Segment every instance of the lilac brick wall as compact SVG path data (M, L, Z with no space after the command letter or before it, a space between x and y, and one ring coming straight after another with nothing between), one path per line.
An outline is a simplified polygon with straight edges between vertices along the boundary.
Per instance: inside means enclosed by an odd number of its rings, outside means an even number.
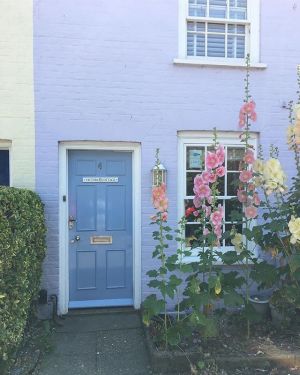
M161 159L168 170L168 192L170 200L170 224L175 224L177 219L177 130L210 130L215 126L221 130L237 130L237 118L243 95L244 69L182 66L175 66L172 62L177 55L178 16L177 9L177 0L128 1L80 0L61 0L54 5L52 0L35 0L34 29L35 92L36 112L36 187L46 205L48 228L48 252L45 264L44 283L51 293L58 293L58 142L64 140L91 140L140 142L142 146L142 252L143 298L147 292L145 272L151 267L152 257L151 229L148 224L152 209L150 203L151 168L154 161L155 148L161 147ZM296 65L300 63L299 24L300 0L275 0L262 0L261 19L261 62L268 64L267 70L253 70L251 80L252 92L257 103L259 119L253 130L259 132L261 143L266 147L272 142L280 145L281 157L287 171L291 174L292 158L285 145L285 128L287 124L287 111L281 108L282 102L294 97L296 89Z

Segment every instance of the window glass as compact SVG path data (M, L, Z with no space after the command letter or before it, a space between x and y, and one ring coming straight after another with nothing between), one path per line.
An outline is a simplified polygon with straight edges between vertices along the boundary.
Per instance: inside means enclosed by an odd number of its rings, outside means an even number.
M0 185L10 186L8 185L10 184L9 177L9 150L0 150Z

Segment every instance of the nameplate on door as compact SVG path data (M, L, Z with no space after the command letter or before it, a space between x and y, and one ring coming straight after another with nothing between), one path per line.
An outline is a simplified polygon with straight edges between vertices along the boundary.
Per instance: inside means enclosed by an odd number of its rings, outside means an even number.
M99 245L112 244L112 236L93 236L91 237L90 238L90 244L95 245Z
M119 179L118 177L83 177L82 182L85 183L118 183Z

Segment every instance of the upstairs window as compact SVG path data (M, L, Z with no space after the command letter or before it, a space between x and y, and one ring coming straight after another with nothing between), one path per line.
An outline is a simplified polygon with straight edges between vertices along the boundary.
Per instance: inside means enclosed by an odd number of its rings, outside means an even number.
M179 29L179 59L184 59L202 62L219 61L230 63L244 63L245 58L248 53L250 54L252 63L259 63L259 0L179 0L179 14L180 18Z
M10 177L9 156L9 150L7 149L0 149L0 185L9 186L10 184Z

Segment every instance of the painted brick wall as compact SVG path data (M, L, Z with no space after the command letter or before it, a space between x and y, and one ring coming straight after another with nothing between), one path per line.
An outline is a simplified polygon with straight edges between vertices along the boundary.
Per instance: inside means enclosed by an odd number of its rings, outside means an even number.
M3 140L9 140L11 143L12 158L11 156L12 180L13 186L33 189L35 185L35 152L33 78L33 7L32 0L2 0L0 3L0 148L3 144Z
M160 1L116 0L112 2L101 0L62 0L53 5L52 0L39 0L35 2L34 23L34 55L35 63L37 190L45 201L49 228L48 243L49 247L45 269L45 284L51 292L58 292L58 142L64 140L134 141L142 143L142 253L143 297L148 293L145 274L152 264L152 228L148 224L152 210L150 202L151 169L154 161L155 147L161 147L161 159L168 170L168 190L170 201L170 225L176 224L177 217L177 130L210 130L215 126L221 130L237 130L237 118L243 95L244 69L180 66L175 66L172 62L177 55L178 9L176 0ZM267 148L270 143L280 144L281 158L288 173L292 172L292 158L285 145L285 129L288 115L287 111L281 108L282 102L294 97L296 90L296 67L300 60L300 45L298 41L300 33L300 0L275 0L262 0L261 19L261 61L268 65L267 70L253 70L251 79L252 93L257 102L259 119L253 130L260 132L260 141Z

